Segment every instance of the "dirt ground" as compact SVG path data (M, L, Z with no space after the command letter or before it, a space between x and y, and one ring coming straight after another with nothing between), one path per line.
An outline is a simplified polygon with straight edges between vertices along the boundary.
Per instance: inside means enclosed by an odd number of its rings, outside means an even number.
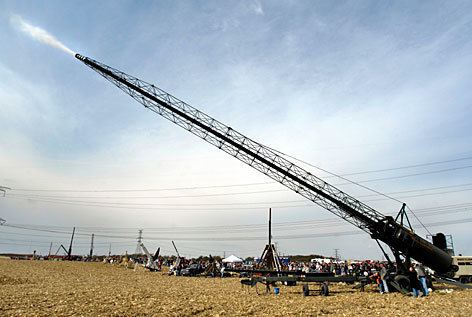
M279 295L257 295L254 288L242 287L238 278L196 278L167 276L161 273L153 273L142 270L134 270L108 264L98 263L30 261L0 260L0 316L188 316L192 315L211 316L319 316L323 315L344 316L472 316L472 290L436 291L427 297L421 298L406 297L399 294L380 294L372 290L362 293L349 286L331 285L332 294L328 297L316 296L302 297L301 286L291 287L281 287Z

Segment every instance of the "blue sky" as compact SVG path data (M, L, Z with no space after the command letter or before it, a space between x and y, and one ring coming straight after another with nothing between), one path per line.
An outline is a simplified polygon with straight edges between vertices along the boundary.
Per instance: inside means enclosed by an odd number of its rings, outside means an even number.
M471 168L471 157L472 87L472 5L466 1L398 1L394 2L362 1L284 1L201 1L137 2L131 1L73 2L0 1L0 185L12 188L5 199L0 198L0 216L11 223L64 227L127 227L133 237L139 227L210 226L264 224L268 207L274 207L274 222L335 220L334 216L317 207L289 207L277 209L278 201L303 200L288 191L252 194L168 199L128 198L116 193L89 193L93 198L73 198L88 194L55 192L22 192L17 189L52 189L91 190L169 188L269 182L270 180L143 108L82 64L61 51L33 40L13 26L11 18L15 15L48 31L73 50L152 83L256 140L334 172L347 173L385 169L439 161L451 161L427 166L351 176L358 181L414 174L422 175L365 183L385 193L414 190L405 200L425 223L470 219ZM380 253L368 236L360 235L330 238L280 239L279 246L283 253L319 253L331 255L336 247L346 257L379 257ZM182 240L180 244L192 255L196 252L229 250L244 256L261 252L264 242L238 241L194 242ZM172 204L235 204L268 202L250 210L227 210L209 212L138 209L139 204L164 202ZM29 251L36 244L43 254L49 241L65 243L65 234L55 237L10 235L12 245L0 244L0 250ZM431 227L431 232L440 231L453 235L457 252L472 254L469 222L464 224ZM127 202L131 208L111 208L44 202L44 195L66 196L66 200ZM196 195L284 189L274 183L233 188L201 189L190 192ZM281 228L278 235L328 233L334 230L313 227L307 228ZM383 213L393 213L401 207L395 201L375 200L369 203ZM116 242L116 253L134 249L131 240ZM341 187L356 197L372 194L351 185ZM169 241L156 239L147 244L170 249ZM339 220L339 231L357 230ZM439 206L449 206L449 212L432 212ZM175 195L189 195L189 190L171 191ZM82 236L83 247L77 251L85 253L87 237ZM100 238L104 245L113 239ZM263 236L266 232L259 230L254 235ZM125 196L147 194L128 192ZM222 236L222 231L212 234L217 238ZM448 189L425 190L441 186Z

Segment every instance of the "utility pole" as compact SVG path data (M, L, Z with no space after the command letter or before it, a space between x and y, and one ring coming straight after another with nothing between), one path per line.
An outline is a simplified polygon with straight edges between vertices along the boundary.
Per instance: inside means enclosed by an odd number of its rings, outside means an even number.
M273 245L271 243L272 234L271 233L271 208L269 208L269 228L268 232L269 236L268 242L269 246Z
M258 267L264 269L280 271L281 269L281 263L275 245L272 244L272 235L271 224L272 226L271 217L271 208L269 208L268 234L268 243L265 247L259 261Z
M53 243L52 241L50 244L49 252L48 253L48 257L50 257Z
M110 242L109 246L109 250L108 254L109 258L111 255L111 248L112 244Z
M340 258L339 253L339 249L334 249L335 254L334 252L334 254L336 262L338 262Z
M136 249L135 254L141 254L142 252L141 244L142 242L142 234L143 230L141 229L140 228L139 233L137 240L137 245Z
M94 241L94 235L92 232L91 241L90 252L89 256L91 259L93 255Z
M75 231L75 227L73 227L73 230L70 243L69 249L67 253L67 256L68 260L71 260L72 247Z

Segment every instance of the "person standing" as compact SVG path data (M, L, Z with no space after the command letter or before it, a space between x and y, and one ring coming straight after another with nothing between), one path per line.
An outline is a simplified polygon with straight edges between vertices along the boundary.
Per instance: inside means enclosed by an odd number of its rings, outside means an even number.
M223 263L222 263L220 271L220 275L222 279L223 278L225 273L225 267Z
M417 273L414 267L412 266L409 267L408 277L410 282L410 286L414 297L418 297L419 295L420 284Z
M369 275L370 280L374 281L377 285L378 289L381 294L385 293L383 292L382 283L379 272L375 272L375 273L370 276Z
M418 275L418 279L419 279L421 285L421 289L424 296L428 296L429 295L428 286L427 288L426 278L425 269L423 265L419 263L418 265L417 263L415 268Z
M389 293L388 285L387 284L388 272L384 264L380 264L380 276L383 288L383 292L388 293Z

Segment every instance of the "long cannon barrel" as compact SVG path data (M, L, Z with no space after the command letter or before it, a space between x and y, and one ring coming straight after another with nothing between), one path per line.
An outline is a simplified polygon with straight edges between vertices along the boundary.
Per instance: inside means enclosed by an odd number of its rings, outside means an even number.
M376 233L371 235L372 238L380 240L387 244L392 250L400 251L403 255L408 256L422 263L432 269L438 274L443 275L453 275L453 272L457 271L457 267L452 265L452 258L449 254L413 232L409 229L399 224L391 217L386 217L383 227L378 229Z
M151 84L87 57L77 54L76 58L108 80L150 110L160 115L264 174L311 201L368 233L374 238L382 241L395 251L413 258L441 274L446 274L453 271L452 260L450 255L395 221L392 217L386 216L337 188L331 185L276 153L271 149L245 136L188 104Z

